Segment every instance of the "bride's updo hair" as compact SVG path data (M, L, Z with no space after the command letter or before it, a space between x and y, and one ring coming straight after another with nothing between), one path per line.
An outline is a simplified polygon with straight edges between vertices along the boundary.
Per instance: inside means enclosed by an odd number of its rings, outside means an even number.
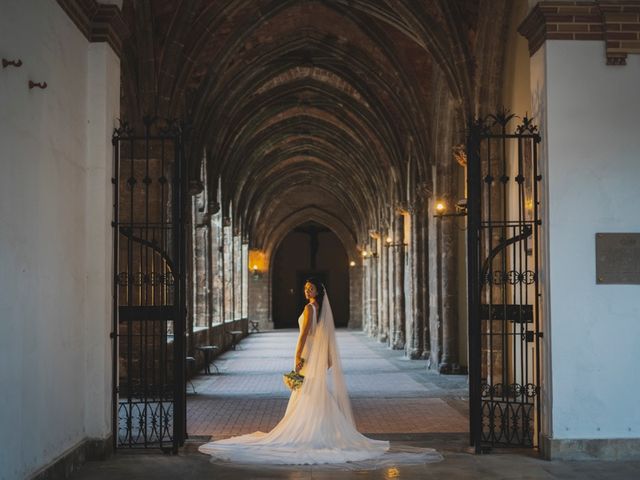
M317 291L316 298L315 296L318 307L318 319L319 317L320 311L322 307L322 302L325 295L325 288L323 284L315 277L311 277L306 279L305 283L310 283L314 285Z

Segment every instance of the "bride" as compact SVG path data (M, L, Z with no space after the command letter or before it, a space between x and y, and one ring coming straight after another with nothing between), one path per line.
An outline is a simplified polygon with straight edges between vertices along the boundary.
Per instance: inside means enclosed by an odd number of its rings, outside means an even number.
M199 451L212 456L213 460L223 460L238 463L281 464L340 464L389 457L390 442L367 438L356 430L337 347L334 321L329 299L322 284L313 278L306 281L304 288L305 298L309 301L298 320L300 331L295 352L294 370L304 376L302 386L292 391L284 417L270 432L266 433L260 431L204 444L199 447ZM417 458L415 448L410 455L420 463L441 460L440 454L431 449L418 449Z

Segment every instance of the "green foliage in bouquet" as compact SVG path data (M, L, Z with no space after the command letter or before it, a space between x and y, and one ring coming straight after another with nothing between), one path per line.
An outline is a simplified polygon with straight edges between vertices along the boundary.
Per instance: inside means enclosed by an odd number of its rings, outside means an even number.
M301 387L304 380L304 376L299 374L292 370L292 371L283 375L283 380L286 386L292 391L297 389Z
M288 373L283 374L283 381L288 388L293 391L301 387L304 380L304 376L292 370ZM302 358L300 360L300 369L304 364L306 359Z

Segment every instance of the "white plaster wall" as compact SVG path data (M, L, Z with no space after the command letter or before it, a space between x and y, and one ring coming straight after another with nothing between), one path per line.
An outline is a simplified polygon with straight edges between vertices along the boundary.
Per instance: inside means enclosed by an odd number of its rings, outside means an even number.
M539 127L543 142L546 140L544 113L540 108L544 106L534 99L540 99L541 92L535 89L544 88L544 66L539 55L531 59L526 38L519 34L517 29L529 12L528 0L514 0L508 34L504 68L502 74L503 90L502 101L504 106L519 117L510 123L510 128L514 129L526 114L533 119L533 123ZM543 434L550 435L551 403L550 360L547 355L549 351L548 344L549 335L547 334L540 340L541 366L540 385L541 391L541 429ZM542 288L548 285L545 258L546 252L543 247L540 251L540 278ZM548 214L544 213L548 203L544 196L544 190L540 190L540 205L541 215L544 219L541 234L546 236ZM547 332L548 310L544 307L547 297L544 293L541 299L540 331ZM513 182L510 194L512 198L509 211L513 218L517 218L518 206L517 187ZM509 148L511 172L516 172L518 167L517 143L513 142ZM530 344L528 349L530 361L529 366L529 378L535 378L534 363L533 359L535 354L534 345ZM545 164L541 164L543 180L543 187L548 177ZM528 294L536 295L532 287ZM540 147L544 150L546 142ZM532 102L536 107L532 110ZM537 86L532 89L532 84Z
M106 437L110 431L108 401L104 392L110 392L110 353L103 348L108 344L109 291L110 273L105 272L112 248L106 232L111 212L110 191L105 190L112 166L104 165L112 126L91 124L117 112L120 70L109 52L94 50L57 3L49 0L3 0L0 18L0 57L22 59L24 66L0 71L0 236L0 316L2 328L0 340L0 479L27 478L88 437ZM104 78L110 83L107 95L96 87L89 89L88 76L95 82L100 61L110 64ZM29 79L48 83L47 90L27 89ZM107 141L88 139L88 134L101 136L108 131ZM97 148L96 156L87 156L88 148Z
M541 329L543 336L540 343L541 373L541 431L546 436L552 436L552 409L553 405L552 390L552 362L551 354L552 332L550 326L550 310L549 306L550 292L548 265L549 203L549 194L547 182L549 178L548 152L546 110L547 92L546 88L545 53L545 45L531 58L529 67L531 96L532 117L536 119L542 139L540 150L539 173L542 177L541 188L539 192L540 202L540 216L542 220L540 250L539 280L541 288Z
M534 104L543 117L543 158L548 200L549 322L545 341L551 357L551 434L556 439L585 438L640 438L639 385L637 381L637 364L640 360L640 285L595 285L595 232L640 232L640 216L637 209L640 202L640 137L638 133L640 105L640 56L630 55L626 67L606 66L603 41L585 42L548 41L531 59L531 85Z
M120 65L119 58L107 43L92 43L88 45L87 120L86 182L87 188L85 206L86 255L85 310L85 336L84 340L86 364L85 411L85 433L90 438L105 438L111 433L112 342L109 335L112 330L113 231L111 226L113 203L113 186L111 181L113 169L113 150L111 141L115 120L119 117L120 97Z

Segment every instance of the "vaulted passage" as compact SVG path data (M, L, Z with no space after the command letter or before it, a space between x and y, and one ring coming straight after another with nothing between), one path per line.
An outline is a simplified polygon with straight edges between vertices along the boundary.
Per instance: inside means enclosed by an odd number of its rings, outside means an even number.
M331 297L337 327L353 330L431 371L446 374L466 374L467 366L465 224L462 217L436 218L435 214L454 213L456 203L465 197L465 130L472 117L500 103L504 29L494 27L522 13L509 2L437 1L432 2L311 0L179 2L161 0L151 3L124 1L122 14L131 36L123 46L123 87L122 116L134 131L156 132L166 118L178 118L185 187L188 191L185 244L187 272L184 291L186 351L175 351L176 358L188 357L188 377L249 333L294 328L305 301L301 290L305 279L314 275L324 282ZM157 144L150 149L152 157L163 151Z
M198 342L203 328L211 329L223 322L255 322L260 330L294 326L301 303L301 278L311 272L324 273L339 308L338 324L365 331L367 335L415 359L426 358L433 370L458 373L466 370L465 286L463 245L464 233L455 220L439 223L433 217L436 198L452 207L464 194L464 131L471 114L482 106L496 104L500 88L490 80L500 67L501 56L491 48L502 39L491 23L512 14L507 2L489 7L471 2L232 1L183 3L157 2L148 8L126 1L122 10L136 39L125 46L123 117L134 121L147 115L187 118L185 151L192 204L191 250L193 259L189 301L193 319L190 338ZM313 249L316 241L321 247L315 256L298 260L298 250ZM325 230L332 232L335 249L324 243ZM312 226L317 233L300 231Z
M636 0L3 0L0 16L0 146L0 255L4 273L0 278L2 429L12 435L0 451L0 478L55 477L75 469L82 459L105 456L113 449L149 449L179 452L189 433L228 434L219 414L245 394L255 426L262 399L278 413L287 392L277 377L291 366L303 278L311 274L322 278L332 299L355 406L365 432L384 433L385 421L415 400L415 429L430 430L418 403L439 398L463 418L468 410L470 439L476 453L500 446L536 448L548 458L639 458L638 387L620 365L638 364L638 304L633 285L640 283L638 200L640 5ZM476 474L480 466L505 464L466 458L467 469ZM468 379L469 395L447 388ZM444 478L453 459L432 470ZM591 466L576 476L603 476Z

